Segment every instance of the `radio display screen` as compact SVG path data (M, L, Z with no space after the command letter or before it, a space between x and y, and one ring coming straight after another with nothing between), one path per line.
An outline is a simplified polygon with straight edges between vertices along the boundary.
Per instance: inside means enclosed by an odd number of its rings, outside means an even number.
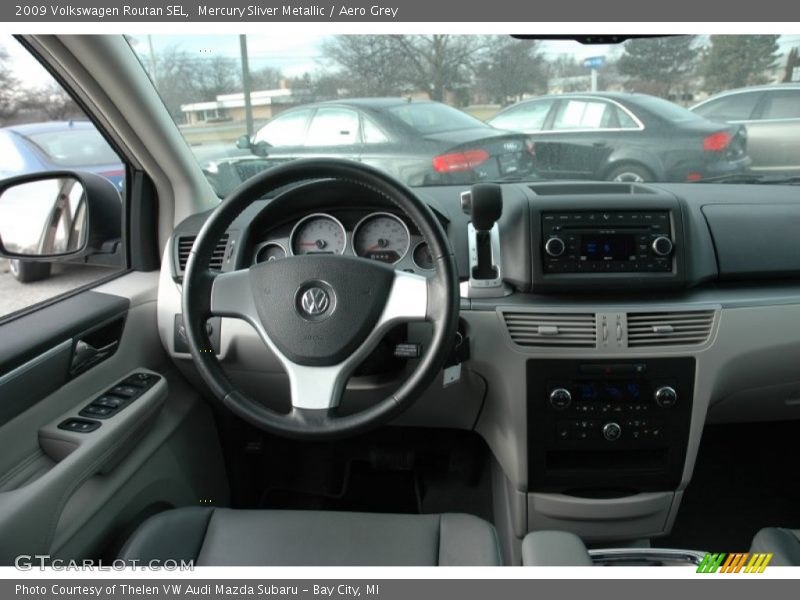
M635 236L631 234L588 234L580 236L580 255L582 260L595 261L604 261L613 260L615 261L626 260L636 256L636 243Z

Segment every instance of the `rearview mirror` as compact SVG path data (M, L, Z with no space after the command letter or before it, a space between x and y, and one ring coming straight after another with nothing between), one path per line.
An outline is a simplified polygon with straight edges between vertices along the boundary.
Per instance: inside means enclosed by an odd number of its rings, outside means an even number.
M49 261L75 258L98 253L106 253L119 245L121 234L121 200L117 188L106 179L94 174L63 171L35 174L12 178L0 182L0 257L31 261Z

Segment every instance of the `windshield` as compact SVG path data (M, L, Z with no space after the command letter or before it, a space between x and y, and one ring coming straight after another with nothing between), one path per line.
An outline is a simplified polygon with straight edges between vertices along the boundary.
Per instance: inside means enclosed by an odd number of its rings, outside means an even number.
M758 181L762 176L787 180L800 174L800 124L792 107L800 107L800 35L706 35L635 38L618 44L585 45L569 40L537 40L485 35L308 35L128 35L128 40L211 184L222 197L247 178L285 162L306 157L331 157L359 161L384 170L411 186L469 184L482 181L592 180L634 182Z

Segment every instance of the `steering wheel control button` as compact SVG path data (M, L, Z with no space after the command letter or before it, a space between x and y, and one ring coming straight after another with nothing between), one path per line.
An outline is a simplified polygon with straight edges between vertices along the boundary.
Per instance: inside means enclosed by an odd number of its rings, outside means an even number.
M295 303L299 315L306 320L314 322L323 320L329 317L334 311L336 307L336 296L332 287L327 283L320 281L310 281L299 287L296 294Z
M101 423L96 421L85 419L71 418L61 422L58 426L59 429L80 433L89 433L98 429L101 425Z
M552 407L559 410L567 409L572 401L572 396L569 390L559 386L551 391L549 397L549 401Z
M654 394L654 399L657 405L663 408L669 408L673 406L677 403L678 397L677 393L673 387L669 386L662 386L657 389Z
M610 442L617 441L621 437L622 433L621 427L618 423L614 422L610 422L605 424L602 428L602 434L605 439Z

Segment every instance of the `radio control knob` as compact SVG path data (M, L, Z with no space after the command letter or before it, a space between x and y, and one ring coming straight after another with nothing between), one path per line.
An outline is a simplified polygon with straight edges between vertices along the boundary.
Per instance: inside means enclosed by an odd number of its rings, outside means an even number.
M669 386L662 386L657 389L654 394L654 399L657 405L663 408L669 408L676 404L678 397L676 390Z
M669 256L672 252L673 248L673 242L668 236L658 236L652 241L651 248L654 254L661 257Z
M550 405L559 410L567 408L571 404L572 398L570 391L568 389L559 387L552 390L549 396Z
M544 247L547 254L552 257L559 257L565 253L566 247L565 243L561 238L557 237L550 237L546 242Z
M609 422L604 425L602 429L602 434L605 439L612 442L617 440L621 437L622 431L621 427L618 423L614 422Z

